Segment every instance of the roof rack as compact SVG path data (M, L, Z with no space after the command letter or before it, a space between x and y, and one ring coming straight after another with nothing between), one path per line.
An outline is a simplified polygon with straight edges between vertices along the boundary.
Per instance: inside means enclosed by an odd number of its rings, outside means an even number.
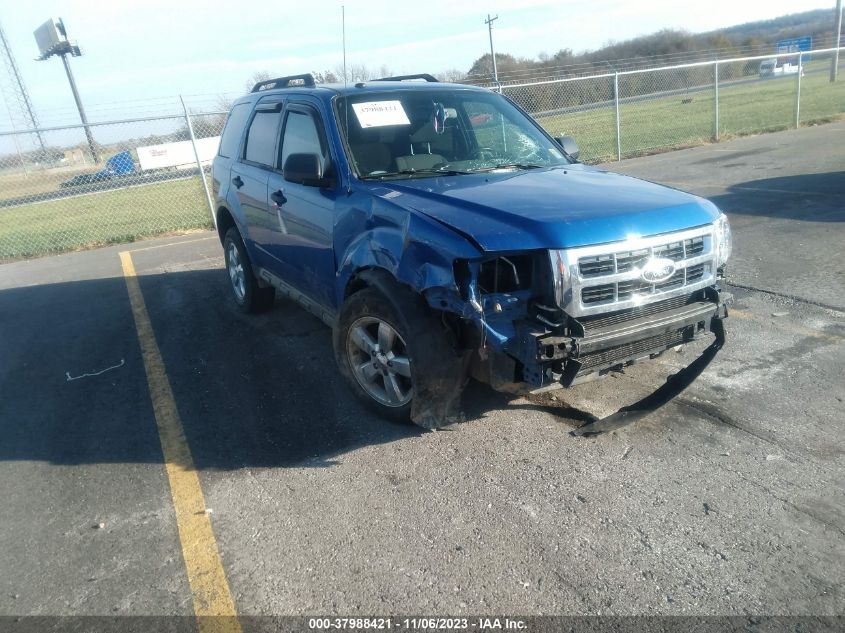
M270 89L290 87L291 82L301 80L306 88L316 86L313 74L307 73L305 74L295 75L276 78L262 81L255 84L251 91L253 93Z
M416 74L396 76L380 78L373 81L401 81L421 79L425 80L427 82L439 82L436 78L430 74L426 73L419 73L421 74Z

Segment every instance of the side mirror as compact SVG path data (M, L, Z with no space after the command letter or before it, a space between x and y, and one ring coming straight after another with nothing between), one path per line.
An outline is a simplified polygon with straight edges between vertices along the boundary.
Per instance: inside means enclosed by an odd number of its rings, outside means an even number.
M333 180L324 176L321 157L317 154L301 153L289 154L284 164L283 169L283 176L288 182L323 188L331 186Z
M572 159L577 160L580 153L580 150L578 145L574 138L569 136L560 136L554 138L567 155L568 154Z

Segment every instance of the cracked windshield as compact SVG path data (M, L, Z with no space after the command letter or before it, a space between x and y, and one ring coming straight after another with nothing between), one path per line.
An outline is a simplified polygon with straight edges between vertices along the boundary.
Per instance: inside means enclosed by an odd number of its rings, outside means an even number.
M338 121L345 134L354 165L362 178L377 179L415 176L455 175L504 169L528 169L570 164L561 149L539 129L535 123L509 102L495 95L451 90L439 92L409 90L397 92L382 92L340 99L338 103Z

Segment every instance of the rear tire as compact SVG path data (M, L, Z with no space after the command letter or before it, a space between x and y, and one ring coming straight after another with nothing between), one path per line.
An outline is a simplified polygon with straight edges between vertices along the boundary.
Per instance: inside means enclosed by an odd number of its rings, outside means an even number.
M272 286L264 287L259 285L241 237L236 227L232 227L226 233L223 244L225 265L229 278L234 300L239 309L246 313L255 313L265 311L271 308L274 302L275 290Z

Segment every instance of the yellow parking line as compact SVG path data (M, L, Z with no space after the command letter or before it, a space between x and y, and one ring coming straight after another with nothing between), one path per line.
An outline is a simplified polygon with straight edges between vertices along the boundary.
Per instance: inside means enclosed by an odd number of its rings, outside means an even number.
M129 249L125 252L131 253L150 250L167 247L192 243L217 239L220 239L216 236L209 236L201 238L198 238L156 245L152 246Z
M240 626L213 532L200 484L160 351L144 301L130 252L122 251L120 257L146 373L149 391L157 425L174 507L183 556L192 593L194 610L201 633L240 633Z

